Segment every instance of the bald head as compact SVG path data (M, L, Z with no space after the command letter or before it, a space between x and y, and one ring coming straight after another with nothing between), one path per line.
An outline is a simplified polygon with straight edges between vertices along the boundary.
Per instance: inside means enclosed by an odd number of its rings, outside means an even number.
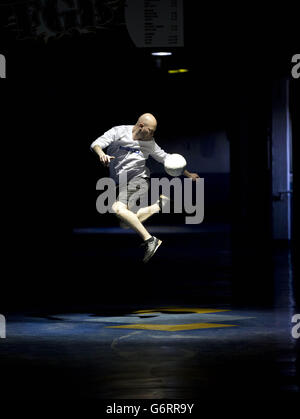
M145 113L140 116L137 122L138 123L142 123L147 125L151 125L156 127L157 126L157 122L155 117L150 113Z
M150 113L143 113L138 119L133 131L134 135L134 138L137 140L148 141L153 139L153 135L155 131L157 126L157 122L155 117Z

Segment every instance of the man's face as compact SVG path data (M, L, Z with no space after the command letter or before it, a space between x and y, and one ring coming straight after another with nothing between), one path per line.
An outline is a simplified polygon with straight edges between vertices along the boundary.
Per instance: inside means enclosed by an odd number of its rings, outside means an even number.
M153 124L141 124L140 126L140 130L139 135L140 133L140 139L143 141L151 141L153 138L154 133L156 129L156 126Z

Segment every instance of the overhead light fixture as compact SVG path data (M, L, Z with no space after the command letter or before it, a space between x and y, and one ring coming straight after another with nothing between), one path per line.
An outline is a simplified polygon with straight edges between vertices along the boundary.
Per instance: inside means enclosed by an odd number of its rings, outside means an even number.
M160 51L162 52L152 52L151 55L156 56L168 56L172 55L172 52L166 52Z
M171 74L185 73L189 71L188 69L175 69L173 70L168 70L168 73Z

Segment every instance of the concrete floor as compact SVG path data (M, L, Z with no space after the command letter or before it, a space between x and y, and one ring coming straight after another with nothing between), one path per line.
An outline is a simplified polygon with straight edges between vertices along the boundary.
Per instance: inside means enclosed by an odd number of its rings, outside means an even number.
M299 397L299 360L295 341L290 334L290 313L284 310L248 310L210 309L206 307L153 308L144 312L142 307L128 308L124 314L106 315L104 308L102 313L65 313L42 317L18 315L7 315L7 338L1 341L1 370L6 376L6 397L30 399L100 398L107 399L167 399L212 398L239 399L294 398ZM29 376L31 385L27 385Z
M43 284L47 298L40 291L40 299L28 301L29 308L19 311L14 308L5 312L7 339L0 339L0 358L1 380L6 384L1 397L5 399L41 400L134 399L259 400L297 400L300 394L299 365L299 342L291 336L291 316L297 312L293 295L293 278L289 251L285 249L276 250L274 268L269 279L246 274L252 266L243 267L245 275L237 288L233 275L232 251L226 230L219 234L199 232L192 237L178 232L164 235L164 246L148 265L143 266L133 254L137 244L134 235L82 235L75 238L73 268L60 284L52 276L51 287L55 292L49 293L46 279ZM106 266L105 272L98 267L99 249ZM131 268L131 277L122 276L122 271ZM248 304L248 290L250 293L252 304ZM253 295L259 295L259 300L252 299ZM260 265L259 273L266 273Z

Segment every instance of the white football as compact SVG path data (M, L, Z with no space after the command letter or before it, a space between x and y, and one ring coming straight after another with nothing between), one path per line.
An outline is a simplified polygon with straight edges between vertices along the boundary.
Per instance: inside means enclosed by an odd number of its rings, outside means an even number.
M184 170L185 170L187 163L185 159L182 155L174 153L175 154L169 154L166 158L164 162L164 166L166 173L173 177L182 175Z

